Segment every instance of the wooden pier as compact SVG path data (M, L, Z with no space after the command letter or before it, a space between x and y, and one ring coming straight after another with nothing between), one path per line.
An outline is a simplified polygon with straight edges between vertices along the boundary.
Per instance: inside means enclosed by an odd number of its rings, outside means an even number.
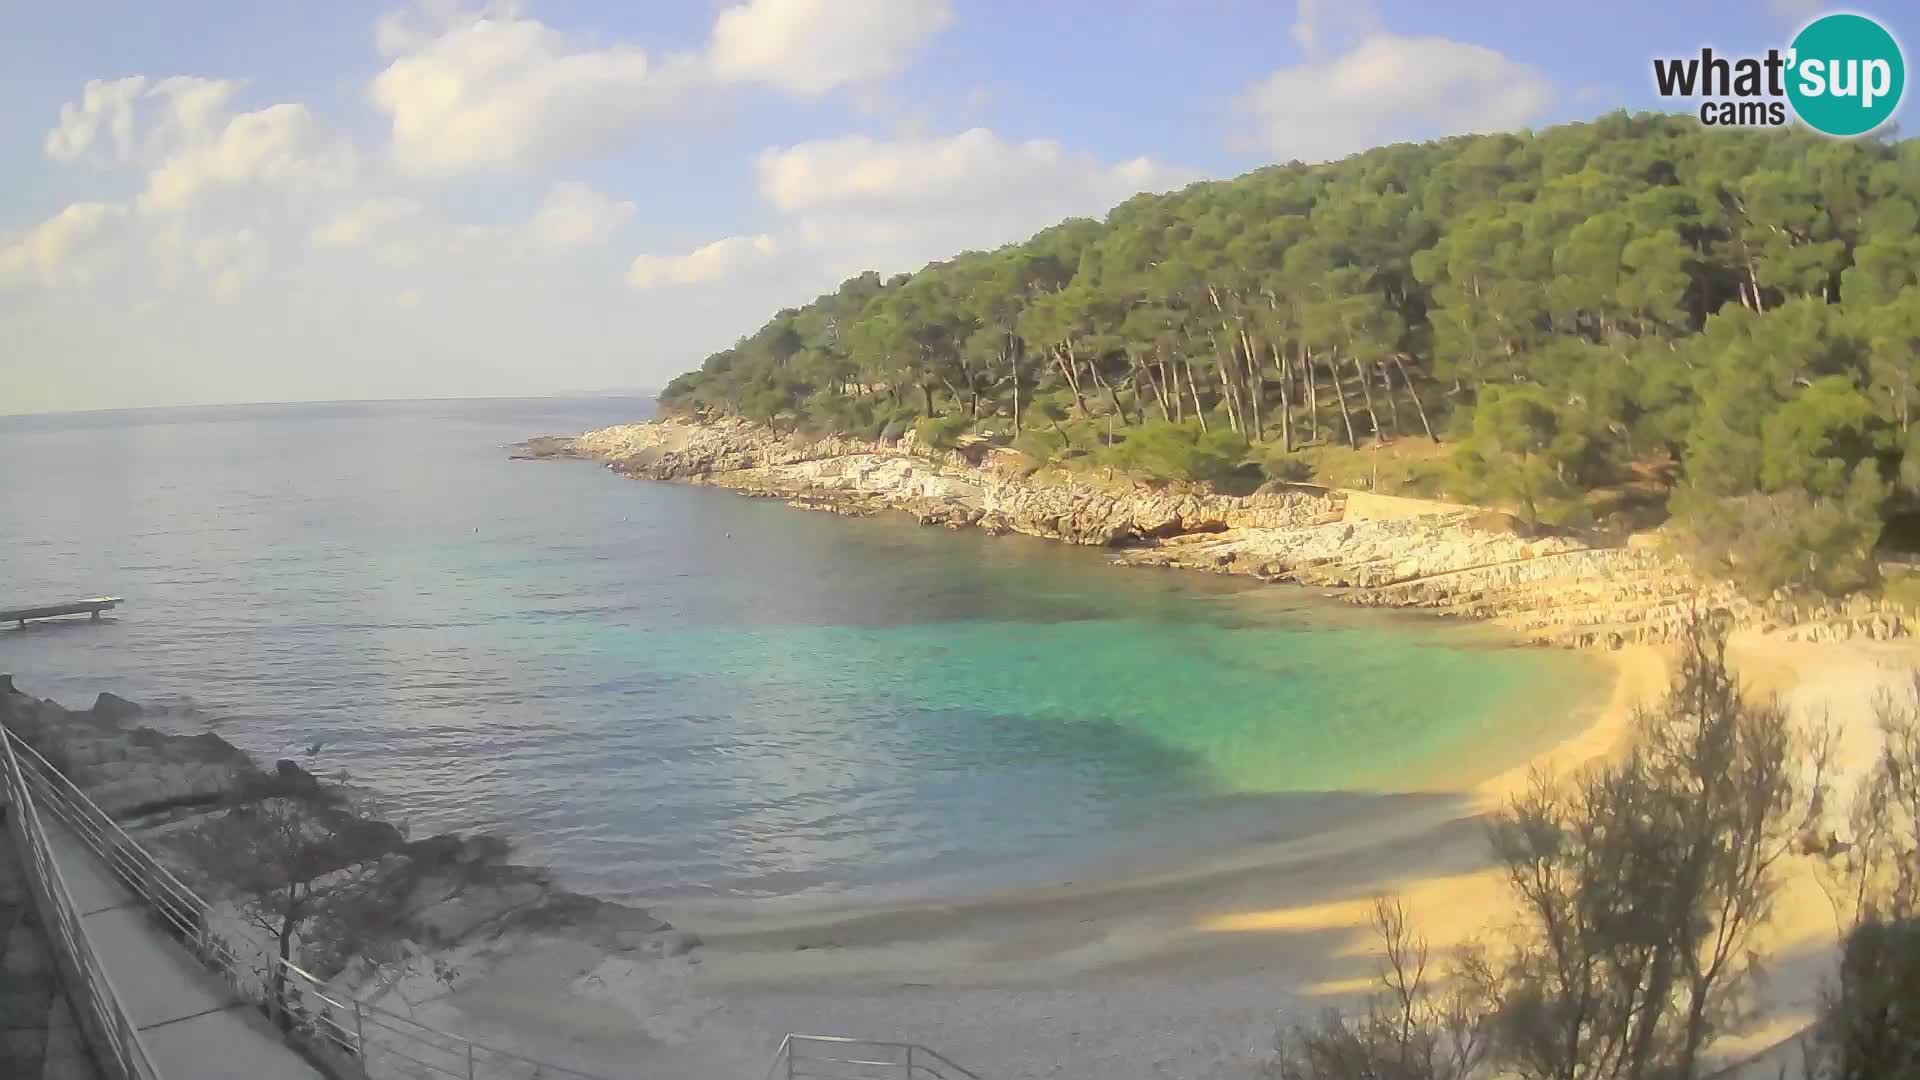
M29 620L53 618L72 615L87 614L94 620L98 620L102 612L117 606L123 601L117 597L98 597L59 603L6 610L0 610L0 623L11 621L16 622L20 628L24 628Z

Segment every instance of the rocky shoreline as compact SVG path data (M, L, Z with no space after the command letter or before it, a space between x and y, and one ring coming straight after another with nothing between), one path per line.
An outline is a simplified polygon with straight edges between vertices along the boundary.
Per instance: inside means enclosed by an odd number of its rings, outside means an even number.
M514 446L515 459L585 459L630 477L715 486L758 497L781 498L794 507L860 516L892 510L911 514L924 524L1018 533L1111 549L1115 564L1196 569L1316 587L1357 605L1407 608L1492 622L1531 643L1579 647L1667 641L1696 606L1726 609L1738 625L1773 631L1790 640L1905 637L1911 632L1912 615L1868 598L1810 610L1784 605L1755 605L1725 583L1702 581L1652 533L1618 539L1563 531L1537 535L1509 515L1479 508L1303 485L1270 484L1245 497L1176 485L1157 486L1057 468L1035 469L1022 454L982 443L944 451L917 444L911 434L892 444L835 436L819 439L785 436L742 420L674 418L595 430L575 437L541 436Z
M322 859L358 876L350 899L317 918L295 939L294 962L365 1002L427 1025L512 1045L511 1035L462 1014L461 994L524 957L560 949L626 970L646 966L683 972L698 962L699 938L639 909L578 894L556 884L546 869L511 862L508 841L488 833L445 833L414 840L366 806L351 785L317 777L289 759L268 770L214 732L186 736L161 729L192 721L102 693L88 710L73 709L18 691L9 676L0 676L0 723L63 773L130 835L216 910L214 929L242 959L266 955L272 942L238 913L245 860L209 859L209 841L223 841L226 815L275 799L307 799L343 822L301 857Z

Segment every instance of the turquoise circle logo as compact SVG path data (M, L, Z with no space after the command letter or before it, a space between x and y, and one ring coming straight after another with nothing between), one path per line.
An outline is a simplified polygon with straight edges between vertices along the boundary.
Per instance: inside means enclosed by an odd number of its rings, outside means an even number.
M1816 20L1801 30L1792 43L1788 96L1798 117L1817 131L1838 137L1864 134L1886 122L1897 107L1904 88L1904 59L1898 44L1889 32L1872 19L1852 14L1831 14Z

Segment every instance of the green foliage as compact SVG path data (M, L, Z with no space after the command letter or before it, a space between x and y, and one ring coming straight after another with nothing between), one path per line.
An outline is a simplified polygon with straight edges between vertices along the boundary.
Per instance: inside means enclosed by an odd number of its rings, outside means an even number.
M1124 437L1102 455L1103 462L1118 468L1155 478L1208 482L1222 482L1237 469L1246 456L1246 443L1232 432L1223 428L1204 433L1197 423L1176 424L1163 421L1150 421L1127 431Z
M1883 527L1881 512L1887 490L1871 460L1858 464L1844 492L1837 496L1814 495L1799 489L1689 502L1682 517L1683 531L1698 561L1731 579L1757 599L1779 592L1839 595L1871 587L1879 580L1874 550Z
M1467 439L1455 453L1455 487L1471 496L1515 505L1529 524L1567 521L1579 512L1578 491L1566 480L1567 462L1586 448L1578 431L1568 431L1562 411L1542 387L1523 385L1486 388L1474 412Z
M1722 1075L1714 1045L1751 1013L1775 899L1793 859L1824 822L1829 734L1797 727L1784 706L1743 693L1727 665L1724 635L1698 616L1688 626L1667 696L1636 713L1631 743L1620 753L1569 777L1542 777L1491 818L1493 859L1516 907L1497 932L1504 940L1464 947L1443 966L1406 922L1395 899L1376 900L1377 991L1358 1013L1283 1034L1271 1073L1278 1080L1609 1080L1627 1077L1693 1080ZM1832 1026L1871 1052L1856 1059L1893 1068L1818 1074L1846 1080L1909 1075L1913 1061L1888 1046L1911 1037L1913 955L1909 936L1871 943L1870 978L1855 979L1863 1024ZM1894 1018L1863 1011L1890 1004ZM1866 879L1849 873L1848 888Z
M1073 219L995 251L970 251L888 279L866 272L804 306L785 310L663 391L666 410L720 412L771 424L899 436L902 415L1010 429L1035 454L1058 460L1089 458L1162 476L1221 478L1248 443L1254 461L1327 448L1396 446L1453 431L1462 441L1445 481L1455 494L1512 505L1538 521L1576 520L1632 475L1679 475L1674 506L1696 533L1710 530L1714 504L1767 506L1849 549L1863 533L1846 492L1860 464L1874 460L1907 499L1920 497L1920 464L1910 464L1920 391L1920 149L1870 138L1838 142L1804 131L1707 130L1689 117L1617 113L1541 131L1384 147L1321 166L1290 164L1122 203L1101 220ZM1227 433L1209 453L1153 424ZM1786 576L1802 582L1863 580L1851 567ZM1396 483L1438 486L1427 468Z
M1285 483L1304 483L1313 480L1314 472L1311 462L1299 455L1290 453L1270 453L1261 460L1260 465L1263 475L1270 481Z
M914 423L914 428L918 441L937 449L952 449L958 437L970 430L971 422L964 414L923 418Z

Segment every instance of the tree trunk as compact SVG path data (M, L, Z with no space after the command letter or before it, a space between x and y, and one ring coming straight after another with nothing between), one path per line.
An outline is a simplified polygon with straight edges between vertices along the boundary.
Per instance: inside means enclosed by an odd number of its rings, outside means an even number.
M1270 346L1275 365L1280 377L1280 419L1283 448L1283 453L1291 453L1293 449L1291 421L1291 374L1286 363L1284 354L1277 342L1271 342Z
M1256 441L1264 439L1264 425L1262 415L1264 409L1263 380L1259 370L1257 350L1252 335L1243 329L1241 335L1244 351L1243 355L1245 363L1244 370L1249 390L1253 436Z
M1207 432L1208 428L1206 413L1199 397L1196 378L1191 366L1190 357L1182 360L1186 367L1187 385L1193 400L1195 412L1203 433Z
M1013 435L1018 436L1021 429L1020 408L1020 359L1021 349L1020 340L1016 335L1012 340L1009 354L1012 372L1012 391L1013 395L1012 414Z
M1383 435L1375 409L1370 389L1370 381L1366 369L1356 354L1350 358L1355 367L1361 386L1365 406L1371 420L1373 440L1377 443L1382 441Z
M270 982L270 1001L272 1018L282 1032L291 1031L292 1019L287 1010L285 997L286 965L290 960L291 939L297 922L295 912L291 907L283 916L277 939L279 963L275 964Z
M935 415L931 385L922 381L920 385L923 395L926 417L931 418Z
M1378 360L1376 364L1389 405L1389 419L1396 437L1404 434L1397 406L1397 399L1389 371L1385 360Z
M1183 423L1185 418L1185 399L1181 396L1179 367L1177 363L1165 364L1165 370L1170 379L1170 386L1172 402L1174 411L1173 422L1178 423Z
M1407 371L1400 357L1396 355L1392 359L1400 371L1403 383L1407 389L1427 437L1437 445L1440 441L1433 431L1416 388Z
M1149 384L1152 388L1158 405L1166 422L1173 423L1173 415L1169 408L1167 393L1162 381L1164 374L1164 366L1157 361L1155 363L1143 365Z
M1097 365L1090 361L1088 366L1097 387L1105 390L1109 397L1114 413L1125 420L1125 414L1115 387L1102 376ZM1111 429L1109 429L1109 439L1111 436Z
M1332 379L1342 419L1346 430L1349 446L1357 448L1357 439L1354 432L1351 415L1349 411L1337 367L1333 358L1333 349L1329 351L1322 359Z
M1071 350L1070 345L1065 352L1059 346L1052 347L1050 351L1057 365L1062 372L1069 386L1078 408L1082 416L1087 415L1087 410L1075 370L1077 363L1070 363Z
M1317 390L1317 380L1314 373L1310 351L1304 340L1298 348L1309 411L1309 426L1308 439L1310 443L1318 442Z

